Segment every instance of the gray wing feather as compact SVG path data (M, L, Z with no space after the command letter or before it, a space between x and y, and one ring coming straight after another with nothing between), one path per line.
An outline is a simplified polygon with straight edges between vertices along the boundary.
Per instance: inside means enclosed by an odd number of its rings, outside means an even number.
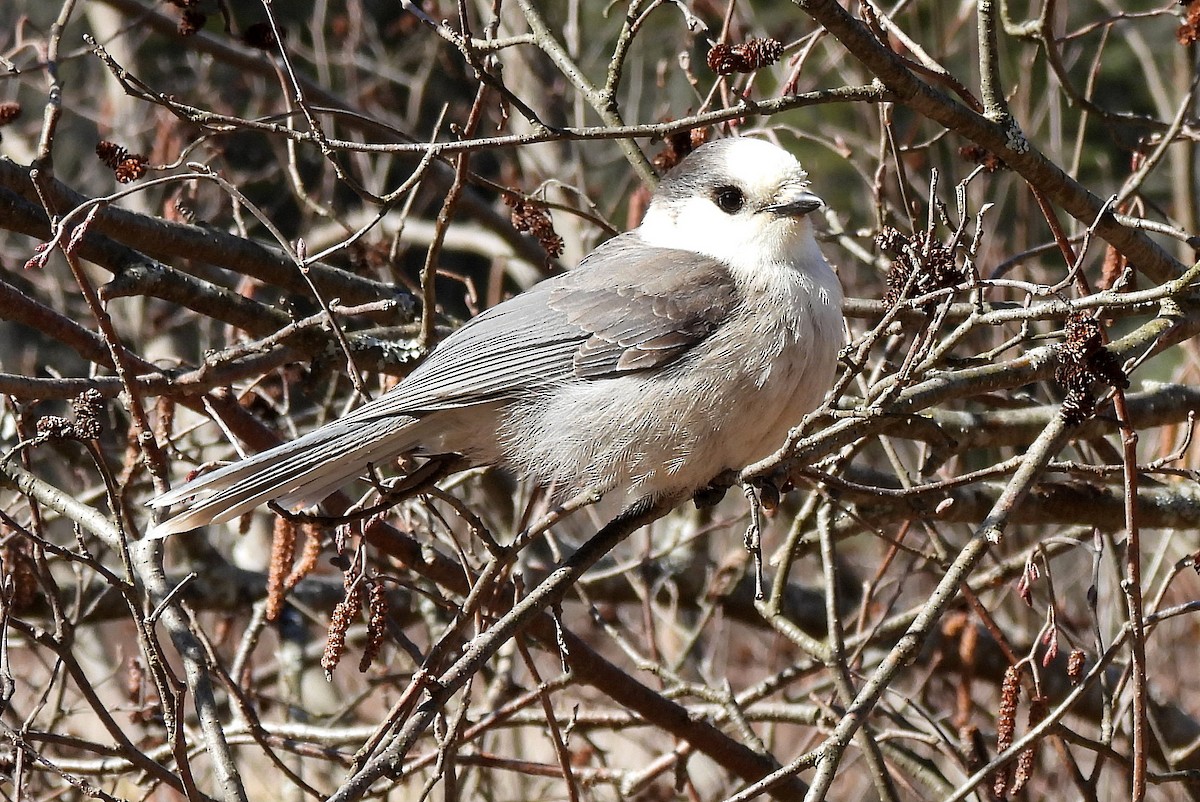
M350 414L357 421L402 414L411 415L514 397L573 378L596 378L655 368L672 362L719 327L738 301L736 287L723 264L694 254L647 246L630 232L600 245L577 269L545 281L472 319L439 346L430 357L391 392Z
M737 288L725 267L717 261L694 254L646 246L617 238L609 249L598 250L592 257L620 264L615 270L597 269L550 290L549 307L566 314L567 320L591 335L573 356L575 373L584 378L600 378L664 366L674 361L718 329L738 302ZM598 273L608 280L597 287L592 279Z
M411 450L421 443L421 421L410 418L394 418L390 421L350 422L343 418L297 439L203 475L153 499L149 504L158 508L167 507L190 499L186 511L150 529L149 536L157 538L189 530L205 523L228 521L270 500L279 500L284 506L299 509L322 500L337 488L362 473L368 465Z

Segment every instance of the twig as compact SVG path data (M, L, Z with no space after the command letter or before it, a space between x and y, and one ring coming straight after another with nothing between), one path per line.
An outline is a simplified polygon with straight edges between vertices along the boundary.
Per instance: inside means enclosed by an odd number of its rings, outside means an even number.
M530 27L536 43L556 65L564 75L586 99L609 128L625 125L616 107L615 95L607 95L604 90L593 85L585 76L550 30L542 16L531 0L516 0ZM621 148L627 159L645 186L654 187L657 182L657 176L645 155L630 138L622 138L620 142Z
M792 0L796 5L815 19L834 35L885 84L901 103L993 152L1029 182L1078 220L1091 222L1096 217L1102 201L1055 166L1026 139L1007 126L1000 125L955 103L923 82L907 69L901 58L878 42L861 21L854 19L836 0ZM1114 220L1106 220L1096 231L1154 281L1161 282L1181 274L1183 266L1144 234L1121 226Z
M1026 454L1025 460L966 546L961 550L912 624L862 687L833 732L818 750L803 755L778 771L729 798L728 802L746 802L778 781L815 762L816 770L806 801L823 799L834 777L843 752L897 672L913 659L918 649L956 595L960 584L968 578L991 544L999 541L1012 511L1030 491L1044 468L1065 442L1066 430L1061 418L1053 419Z
M979 0L976 6L981 90L984 107L984 114L991 120L1002 125L1013 125L1008 109L1001 80L997 36L996 11L993 0Z
M469 151L456 155L454 178L438 213L433 238L427 250L425 262L421 272L422 309L420 342L422 350L427 351L433 348L436 317L435 279L443 241L463 189L469 165ZM479 123L487 88L479 86L464 128L464 134L469 137L473 134Z
M52 152L55 136L62 113L63 85L59 76L59 50L63 33L75 8L76 0L64 0L57 16L51 24L48 34L45 55L45 64L49 86L43 113L43 122L37 146L37 155L33 166L48 176L52 176L54 171L53 156Z
M588 568L613 547L636 529L662 516L674 506L673 500L644 501L629 508L603 528L565 561L507 614L471 642L462 657L438 677L427 691L429 702L414 712L387 748L343 784L329 802L346 802L361 799L378 779L399 767L415 740L432 722L436 710L469 680L483 663L493 655L497 649L544 609L557 602Z

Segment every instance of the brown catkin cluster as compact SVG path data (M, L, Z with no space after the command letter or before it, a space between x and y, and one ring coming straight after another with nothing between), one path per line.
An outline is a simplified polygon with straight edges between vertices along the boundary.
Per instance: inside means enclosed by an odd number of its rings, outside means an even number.
M40 417L34 425L39 440L91 440L100 436L103 431L103 425L100 419L103 408L103 398L97 389L89 389L75 398L72 402L74 421L58 416L49 415Z
M713 72L719 75L729 75L735 73L750 73L762 67L774 64L782 55L784 48L783 43L771 38L753 38L741 44L717 44L712 47L707 56L707 64Z
M1037 742L1035 741L1023 750L1019 756L1013 774L1013 780L1010 794L1014 796L1022 790L1031 778L1035 760ZM1048 711L1048 702L1045 696L1035 696L1030 699L1029 704L1027 722L1027 730L1032 729L1044 719Z
M667 172L678 164L695 149L709 140L709 129L701 128L678 132L665 136L663 149L653 158L652 163L660 174Z
M359 665L359 671L365 673L377 659L381 651L386 632L386 627L389 610L386 587L384 583L375 576L370 583L370 588L368 594L368 624L366 644Z
M906 299L921 296L943 289L955 287L966 279L965 270L959 266L951 249L939 241L933 240L922 230L908 237L889 225L876 238L876 244L883 252L892 256L892 263L887 276L887 288L884 298L886 304L895 305ZM925 312L932 312L932 303L925 308Z
M1002 753L1012 745L1015 732L1016 716L1020 694L1021 670L1019 666L1009 666L1006 670L1002 681L1000 705L997 717L997 753ZM996 798L1006 798L1010 783L1009 771L1006 767L996 771L993 781L993 793Z
M129 183L144 176L147 168L147 159L144 155L130 152L122 146L110 141L102 140L96 145L96 152L101 161L113 171L116 178L120 183Z
M353 582L347 577L348 586L344 598L336 605L332 614L328 631L326 647L321 660L321 665L328 681L332 679L332 673L340 662L345 649L345 640L348 629L362 611L362 583Z
M103 397L97 389L88 389L75 398L72 403L72 408L75 421L74 428L76 436L82 439L97 439L102 433L104 428L100 418L103 411Z
M555 231L550 216L545 209L527 201L517 195L509 193L504 196L504 203L512 209L511 216L512 224L519 232L532 234L550 257L555 258L562 254L565 242Z
M1055 379L1065 391L1061 414L1068 425L1077 425L1095 414L1096 399L1092 387L1097 384L1123 389L1129 388L1129 381L1119 361L1103 344L1102 330L1099 321L1086 313L1075 312L1066 320L1065 339L1058 349L1059 365L1056 369Z
M278 515L275 520L267 586L266 617L267 621L275 621L283 609L287 578L292 572L297 540L297 524Z
M1176 37L1179 44L1186 47L1200 40L1200 0L1182 0L1181 5L1185 5L1185 17L1177 31Z
M299 559L284 582L284 588L289 591L316 568L322 549L323 543L320 531L310 525L301 527L305 534L305 542Z

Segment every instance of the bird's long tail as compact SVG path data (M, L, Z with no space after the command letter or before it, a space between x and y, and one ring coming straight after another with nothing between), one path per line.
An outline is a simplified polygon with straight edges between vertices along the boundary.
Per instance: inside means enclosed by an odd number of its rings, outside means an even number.
M363 474L368 464L378 464L416 448L421 442L422 419L391 416L362 419L359 415L333 422L302 437L196 478L151 500L149 506L160 509L186 502L186 507L174 516L152 527L147 534L152 538L161 538L212 523L223 523L269 501L277 501L286 508L298 510L319 502L351 479Z

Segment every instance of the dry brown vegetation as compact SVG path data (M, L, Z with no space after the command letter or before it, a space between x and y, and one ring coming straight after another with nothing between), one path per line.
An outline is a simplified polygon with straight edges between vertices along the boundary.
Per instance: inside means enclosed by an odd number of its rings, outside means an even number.
M1200 502L1192 428L1199 403L1197 350L1196 3L1034 0L1006 3L701 0L257 3L70 0L0 4L0 426L4 486L0 487L0 795L5 799L590 799L1175 800L1200 796L1200 689L1196 669ZM656 176L702 136L770 136L799 155L828 206L817 227L847 289L847 345L837 389L774 459L740 476L764 507L735 489L714 509L550 509L540 495L496 472L459 474L381 511L377 486L348 487L316 521L275 521L269 510L164 543L143 541L150 497L204 466L287 439L386 389L454 326L636 223ZM742 545L754 521L762 523L759 553Z

